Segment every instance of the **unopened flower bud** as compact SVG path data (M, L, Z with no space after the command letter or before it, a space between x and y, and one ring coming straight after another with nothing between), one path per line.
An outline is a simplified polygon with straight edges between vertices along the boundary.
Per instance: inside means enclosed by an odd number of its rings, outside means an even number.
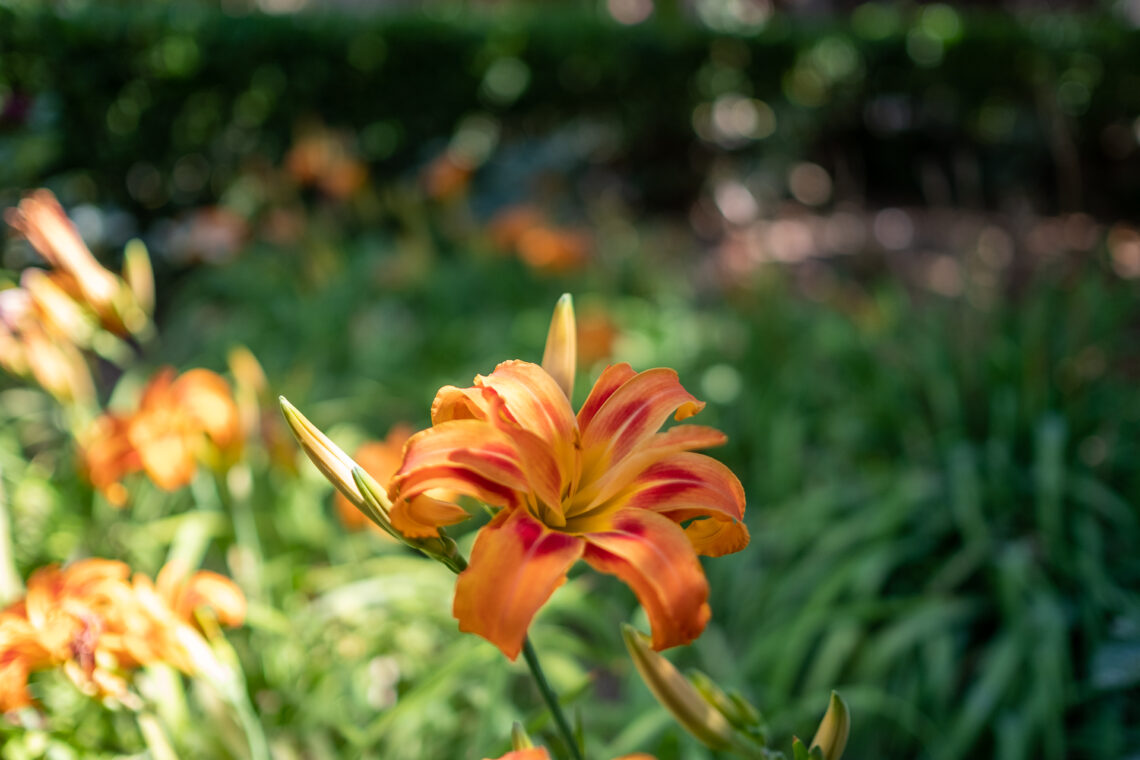
M848 708L838 693L832 691L828 708L811 742L810 749L820 748L824 760L838 760L842 755L847 743L850 727L850 718Z
M283 414L294 436L307 456L328 480L355 505L368 515L369 510L352 474L352 469L358 465L345 452L338 447L290 403L284 396L280 396L279 401Z
M730 749L737 743L734 729L722 713L706 701L694 685L689 681L665 658L651 648L648 637L628 625L623 625L623 638L636 668L651 691L658 700L690 734L712 749Z

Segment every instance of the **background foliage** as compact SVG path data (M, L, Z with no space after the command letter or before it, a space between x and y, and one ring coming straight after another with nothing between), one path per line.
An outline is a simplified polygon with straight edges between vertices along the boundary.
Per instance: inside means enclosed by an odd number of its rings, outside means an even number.
M759 31L732 34L673 20L628 27L576 10L503 9L490 14L234 17L204 5L52 12L36 7L0 7L0 200L45 183L57 191L94 247L112 263L128 236L143 234L159 269L159 341L125 374L99 363L104 397L121 404L160 363L223 369L231 345L249 346L281 392L348 449L404 419L422 426L438 386L463 383L505 358L539 359L550 308L563 290L614 340L587 361L591 380L611 355L639 367L674 366L731 442L716 454L742 477L754 543L745 553L707 563L715 618L703 638L675 657L742 691L765 709L778 742L812 728L832 686L845 693L855 718L849 756L1125 757L1140 744L1140 645L1138 307L1132 244L1140 194L1138 33L1111 16L962 14L946 6L868 5L842 19L771 17ZM42 393L0 377L0 468L19 572L89 554L121 558L150 573L189 542L205 541L204 564L233 574L252 599L249 625L231 636L275 757L483 757L506 750L510 721L520 718L541 734L543 713L525 673L453 627L447 571L336 522L327 485L306 463L262 443L249 448L245 481L165 493L138 479L129 511L114 511L81 480L61 413ZM559 591L534 632L552 678L580 715L592 755L648 750L663 759L707 756L658 709L625 660L617 626L639 612L624 586L586 573ZM64 680L36 681L46 717L36 731L0 722L4 757L105 757L139 751L141 740L120 713L80 700ZM499 213L524 201L578 254L554 269L513 255L494 229ZM205 691L187 685L191 715L175 739L187 757L242 756L241 735ZM334 160L322 164L326 185L289 168L291 151L314 135L337 144L360 182L338 185ZM2 260L11 277L36 259L14 240Z

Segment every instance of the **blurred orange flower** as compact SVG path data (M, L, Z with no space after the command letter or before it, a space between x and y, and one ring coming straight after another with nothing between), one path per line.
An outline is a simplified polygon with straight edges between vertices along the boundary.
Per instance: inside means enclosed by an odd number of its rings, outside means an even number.
M443 387L432 405L432 427L413 436L406 444L403 463L390 483L392 526L411 538L438 535L438 527L464 520L468 514L456 505L436 501L428 511L415 500L433 488L450 488L501 510L478 534L467 568L458 578L453 610L461 630L482 635L513 660L521 650L530 621L579 559L630 584L649 615L656 649L689 643L702 633L709 617L708 586L697 555L718 556L743 549L750 537L742 521L746 501L739 480L725 465L692 450L723 444L726 436L714 429L690 424L656 432L671 414L677 421L694 415L705 406L683 389L674 370L659 368L637 373L627 364L612 365L603 372L576 416L570 407L575 369L576 334L571 301L564 296L554 314L542 366L523 361L505 361L469 388Z
M583 314L578 325L578 362L587 366L609 359L613 356L614 344L619 335L619 328L608 312L601 308L594 308Z
M453 156L451 152L444 152L431 161L424 169L422 173L422 180L425 192L432 199L443 201L451 200L460 196L465 192L469 185L474 172L472 167L466 162Z
M288 172L298 184L315 186L330 197L343 200L355 194L367 181L368 173L367 167L356 157L350 135L321 127L308 129L305 134L298 138L285 157L285 165Z
M53 271L48 275L57 289L93 312L103 327L119 334L136 333L148 327L149 290L154 284L144 281L150 277L148 264L145 268L147 277L140 277L137 270L126 280L108 271L94 257L54 195L49 190L41 189L30 194L6 214L6 221L25 237L51 266ZM44 312L53 313L51 304L45 304Z
M142 573L129 580L130 570L123 562L88 558L62 569L55 565L38 569L29 580L26 596L0 612L0 713L32 704L26 685L30 672L59 666L85 694L128 698L127 670L155 662L165 662L188 673L195 672L194 637L205 643L191 621L196 608L212 607L221 623L238 626L244 618L245 600L237 586L224 577L204 571L189 576L170 564L159 573L157 588Z
M591 244L589 236L582 232L556 227L549 223L542 212L532 206L522 205L507 208L495 216L490 222L488 231L493 244L503 250L513 252L531 268L543 274L558 274L576 269L584 265L589 255Z
M51 329L54 323L37 313L37 305L27 290L19 287L0 291L0 368L19 377L30 377L45 390L61 402L74 402L83 405L93 402L95 394L89 368L80 350L59 330Z
M109 412L96 419L81 440L83 468L94 486L116 506L125 505L127 493L120 481L128 474L143 470L156 485L166 490L174 490L188 484L193 478L199 462L221 471L234 461L241 450L243 437L239 412L228 383L219 375L204 369L194 369L176 377L174 368L165 368L154 375L144 390L137 410L128 416Z

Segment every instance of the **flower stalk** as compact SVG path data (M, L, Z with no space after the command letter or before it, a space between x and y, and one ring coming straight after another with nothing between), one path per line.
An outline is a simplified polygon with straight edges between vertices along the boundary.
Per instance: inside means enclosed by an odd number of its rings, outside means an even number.
M583 760L582 751L577 741L555 693L547 681L536 652L528 636L524 641L522 652L526 663L531 672L535 682L554 719L557 728L563 739L572 760Z
M180 760L172 746L168 737L157 716L149 710L141 710L136 713L136 721L150 755L155 760Z
M23 593L23 585L15 565L9 512L7 499L3 481L3 472L0 468L0 609Z

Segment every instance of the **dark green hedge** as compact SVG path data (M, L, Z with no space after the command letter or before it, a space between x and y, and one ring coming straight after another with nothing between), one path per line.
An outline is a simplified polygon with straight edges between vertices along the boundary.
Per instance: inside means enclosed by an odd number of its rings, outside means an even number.
M403 172L425 161L467 113L487 112L500 117L505 142L539 136L586 119L611 127L618 138L602 158L631 179L648 209L681 208L691 199L718 153L759 166L808 158L854 177L853 192L877 202L953 202L998 207L1026 198L1041 211L1085 209L1106 217L1140 213L1140 159L1134 125L1140 113L1140 33L1102 17L969 15L932 18L920 8L876 11L841 20L773 18L756 36L729 36L693 26L650 24L630 27L556 8L446 19L402 16L234 16L193 5L145 9L93 8L65 16L0 8L0 187L29 186L56 174L89 174L100 198L132 205L123 180L136 161L148 162L167 175L181 156L197 152L210 162L214 180L194 197L176 198L176 205L208 201L252 155L279 161L299 121L309 117L359 132L367 158L381 176ZM766 139L724 148L694 135L693 108L728 91L761 98L775 110L778 130ZM530 80L519 96L496 99L480 87L488 67L506 56L524 62ZM945 178L942 195L931 190L930 171Z

